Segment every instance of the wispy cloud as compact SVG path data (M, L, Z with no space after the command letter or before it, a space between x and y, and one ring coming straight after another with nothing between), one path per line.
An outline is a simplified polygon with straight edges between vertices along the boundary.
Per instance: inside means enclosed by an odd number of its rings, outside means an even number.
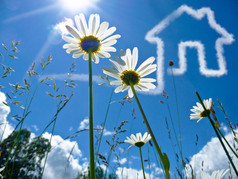
M182 5L176 10L164 19L146 34L145 39L149 42L157 45L157 81L158 85L155 90L150 91L151 94L157 94L162 93L165 85L164 80L164 41L158 37L158 34L167 28L170 24L172 22L183 14L185 13L189 15L198 20L200 20L207 16L209 26L222 36L216 40L215 45L218 67L218 69L208 69L207 64L205 58L205 53L204 46L201 42L197 41L191 41L181 42L179 45L179 67L174 69L175 75L180 75L185 73L187 69L187 65L186 52L187 47L197 49L199 64L199 69L201 74L208 77L219 77L223 75L227 74L226 63L225 58L223 55L224 52L223 45L229 45L234 41L233 34L228 33L225 28L221 26L216 22L214 12L209 8L203 8L196 10L186 5Z
M62 73L64 74L48 74L41 77L41 79L43 79L48 76L48 77L52 78L56 80L64 80L66 79L68 75L67 73ZM87 82L88 82L88 74L74 74L69 78L76 81ZM97 83L98 84L105 82L102 80L104 79L102 79L98 76L97 75L93 75L93 82Z
M45 12L49 11L59 6L59 4L52 4L54 5L50 5L42 8L36 9L35 10L20 14L9 18L4 20L3 22L7 23L18 20L22 19L35 15Z

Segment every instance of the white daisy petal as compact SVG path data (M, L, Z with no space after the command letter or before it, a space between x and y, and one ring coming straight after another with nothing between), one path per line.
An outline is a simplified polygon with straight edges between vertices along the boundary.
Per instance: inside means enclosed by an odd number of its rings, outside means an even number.
M98 31L96 35L97 37L101 37L99 36L102 35L104 32L105 34L105 32L108 28L109 27L109 23L107 22L102 22L102 23L99 27Z
M69 43L78 44L79 40L71 37L66 36L62 36L62 39Z
M116 93L121 92L123 87L122 85L120 86L119 86L113 91Z
M94 54L95 60L96 65L98 62L99 64L99 58L97 54Z
M120 79L119 71L118 73L116 70L109 68L103 68L102 71L103 69L103 73L117 79Z
M78 58L84 54L82 53L74 53L72 57L74 58Z
M146 61L145 61L138 67L137 72L139 72L146 67L150 65L154 62L155 58L153 57L148 58Z
M79 17L80 17L80 21L79 22L80 28L83 34L84 36L85 34L85 36L89 34L86 21L85 16L81 13Z
M116 27L112 27L108 29L107 29L105 32L98 37L102 40L113 34L116 30Z
M156 82L156 79L150 78L141 78L140 81L141 82L145 83Z
M136 46L133 50L132 56L133 56L131 68L133 70L135 70L136 64L137 66L138 58L138 49Z
M114 80L116 81L111 81L110 84L113 85L122 85L122 84L121 80Z
M124 85L123 84L122 92L123 92L129 89L129 87Z
M102 52L103 51L110 52L116 52L116 48L112 47L101 47Z
M143 142L147 137L148 133L146 131L142 138Z
M69 43L71 44L64 44L63 47L64 49L71 48L78 48L79 47L78 44L73 44Z
M126 51L126 59L128 66L128 70L132 70L132 58L131 51L132 50L128 49Z
M83 58L84 60L88 60L89 56L88 54L84 54Z
M128 93L129 98L132 98L134 96L133 92L131 88L129 88Z
M114 35L102 41L102 44L109 43L107 42L113 41L121 37L121 36L117 34L118 35Z
M92 25L96 23L94 21L96 20L94 14L91 15L90 15L88 24L88 28L89 34L93 34L93 33L95 26Z
M152 64L150 68L149 66L147 69L140 72L138 72L141 77L143 77L148 75L157 70L156 69Z
M141 84L139 84L136 86L142 90L140 91L148 91L149 89L145 86L140 83Z
M65 26L68 31L71 35L77 39L80 39L80 36L78 31L75 27L68 25Z
M123 69L120 64L119 64L115 61L111 59L108 60L114 65L114 67L119 71L117 72L122 72L123 70Z
M100 16L97 14L95 14L95 21L96 19L94 26L94 30L92 34L95 35L96 35L99 29L100 25Z
M103 41L102 46L106 46L105 47L113 45L117 43L117 40L112 40L110 41L104 42Z
M156 87L154 84L150 83L141 83L141 85L143 85L147 87L149 89L155 89Z
M97 58L96 57L93 53L92 58L92 62L93 60L96 64L99 63L99 59Z
M81 29L80 18L77 14L75 17L74 16L76 26L78 30L78 32L81 38L83 38L84 34Z
M110 58L111 55L108 53L104 51L100 51L97 53L99 57L104 58Z

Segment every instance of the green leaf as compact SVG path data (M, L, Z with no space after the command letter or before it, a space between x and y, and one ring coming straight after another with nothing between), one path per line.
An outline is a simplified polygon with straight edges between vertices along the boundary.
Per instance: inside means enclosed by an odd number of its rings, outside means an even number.
M11 55L9 55L11 58L18 59L18 57Z
M163 153L163 161L165 169L165 170L169 171L170 167L170 163L168 158L166 154L167 153Z
M54 97L51 93L47 92L47 93L49 96Z
M6 46L3 44L2 45L6 51L7 50L8 50Z
M3 101L2 103L7 106L8 106L6 102Z

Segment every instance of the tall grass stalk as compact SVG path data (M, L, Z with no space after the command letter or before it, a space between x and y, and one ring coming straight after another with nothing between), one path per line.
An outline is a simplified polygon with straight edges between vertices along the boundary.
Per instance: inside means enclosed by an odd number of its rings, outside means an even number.
M204 105L202 100L198 92L196 92L196 94L200 102L204 109L207 114L207 118L208 117L211 124L221 144L231 164L235 172L237 177L238 177L238 172L228 152L218 132L216 127L215 127L214 123L211 118L210 115L210 114Z
M29 110L32 103L34 97L41 82L38 82L32 94L30 93L30 89L26 87L27 89L27 95L25 103L22 117L21 121L17 124L17 126L13 132L12 133L16 130L20 123L20 127L11 149L4 167L3 175L3 177L6 170L8 162L10 158L14 147L16 146L16 150L18 146L18 141L21 130L24 122L26 118L29 113ZM35 63L33 63L31 68L28 72L29 75L31 80L32 80L32 75L39 75L34 71ZM44 65L46 66L50 63L52 59L50 55L48 58L48 63ZM13 171L15 160L15 156L17 151L15 151L14 156L14 160L12 168L12 171ZM45 68L42 68L41 75L40 73L39 78L43 73ZM26 79L25 81L25 85L30 85L26 83ZM45 63L44 59L43 60ZM16 84L15 86L17 86ZM17 89L16 87L15 89ZM11 173L12 176L12 172Z
M182 160L183 162L182 151L182 147L181 132L180 117L179 113L179 109L178 100L176 86L174 77L173 68L171 67L172 76L174 89L175 94L176 106L177 111L178 123L179 133L180 147L181 154Z
M163 154L158 144L154 135L147 119L144 112L142 107L137 96L136 92L134 88L133 84L132 82L130 86L132 90L136 100L139 108L141 112L143 118L149 133L150 133L151 137L157 151L162 162L164 171L167 179L170 179L170 175L169 172L170 164L167 156L164 152Z
M111 147L110 145L110 150L109 150L107 158L108 166L106 168L105 175L105 179L107 176L108 167L110 166L111 155L114 148L114 142L116 141L112 141L113 142ZM114 130L114 132L117 126L118 120L119 120L122 109L122 108L124 104L122 102L120 109L115 123ZM113 137L114 139L114 134Z
M102 127L102 129L99 140L98 148L97 149L97 153L95 154L98 154L100 149L100 145L102 140L102 138L104 131L107 118L109 110L111 103L112 98L114 91L113 89L112 92L111 92L108 104L106 113ZM96 155L96 159L95 162L97 162L97 156L99 155Z
M181 158L182 162L183 161L181 147L180 148L181 143L178 142L177 131L176 133L175 126L174 125L172 116L170 108L168 102L166 102L166 103L168 110L170 118L170 119L172 126L176 141L177 146L178 145ZM182 163L183 165L183 162Z
M64 86L61 94L56 96L60 96L59 97L59 103L58 101L56 112L53 118L50 122L45 128L41 134L41 136L52 123L53 123L52 131L51 132L50 141L49 141L51 145L53 135L54 133L56 123L58 116L61 111L66 105L72 97L73 96L73 92L70 97L65 99L66 100L62 100L63 97L65 97L64 92L66 88L66 86L68 86L67 80L71 77L73 72L74 72L74 69L75 65L73 61L71 68L70 69L70 73L68 73L68 75L65 81L65 85ZM45 168L48 157L49 151L50 153L51 148L50 147L47 151L43 167L41 175L41 178L43 178ZM55 82L53 85L53 89L57 91L59 90L54 88L56 88ZM56 97L54 98L58 99ZM52 96L51 94L50 96Z

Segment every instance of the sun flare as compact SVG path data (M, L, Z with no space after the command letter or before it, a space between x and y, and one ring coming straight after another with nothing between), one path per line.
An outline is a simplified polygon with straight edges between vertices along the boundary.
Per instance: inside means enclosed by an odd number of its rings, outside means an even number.
M95 1L91 0L60 0L60 3L63 8L69 10L74 10L72 11L87 9L89 7L94 5Z

